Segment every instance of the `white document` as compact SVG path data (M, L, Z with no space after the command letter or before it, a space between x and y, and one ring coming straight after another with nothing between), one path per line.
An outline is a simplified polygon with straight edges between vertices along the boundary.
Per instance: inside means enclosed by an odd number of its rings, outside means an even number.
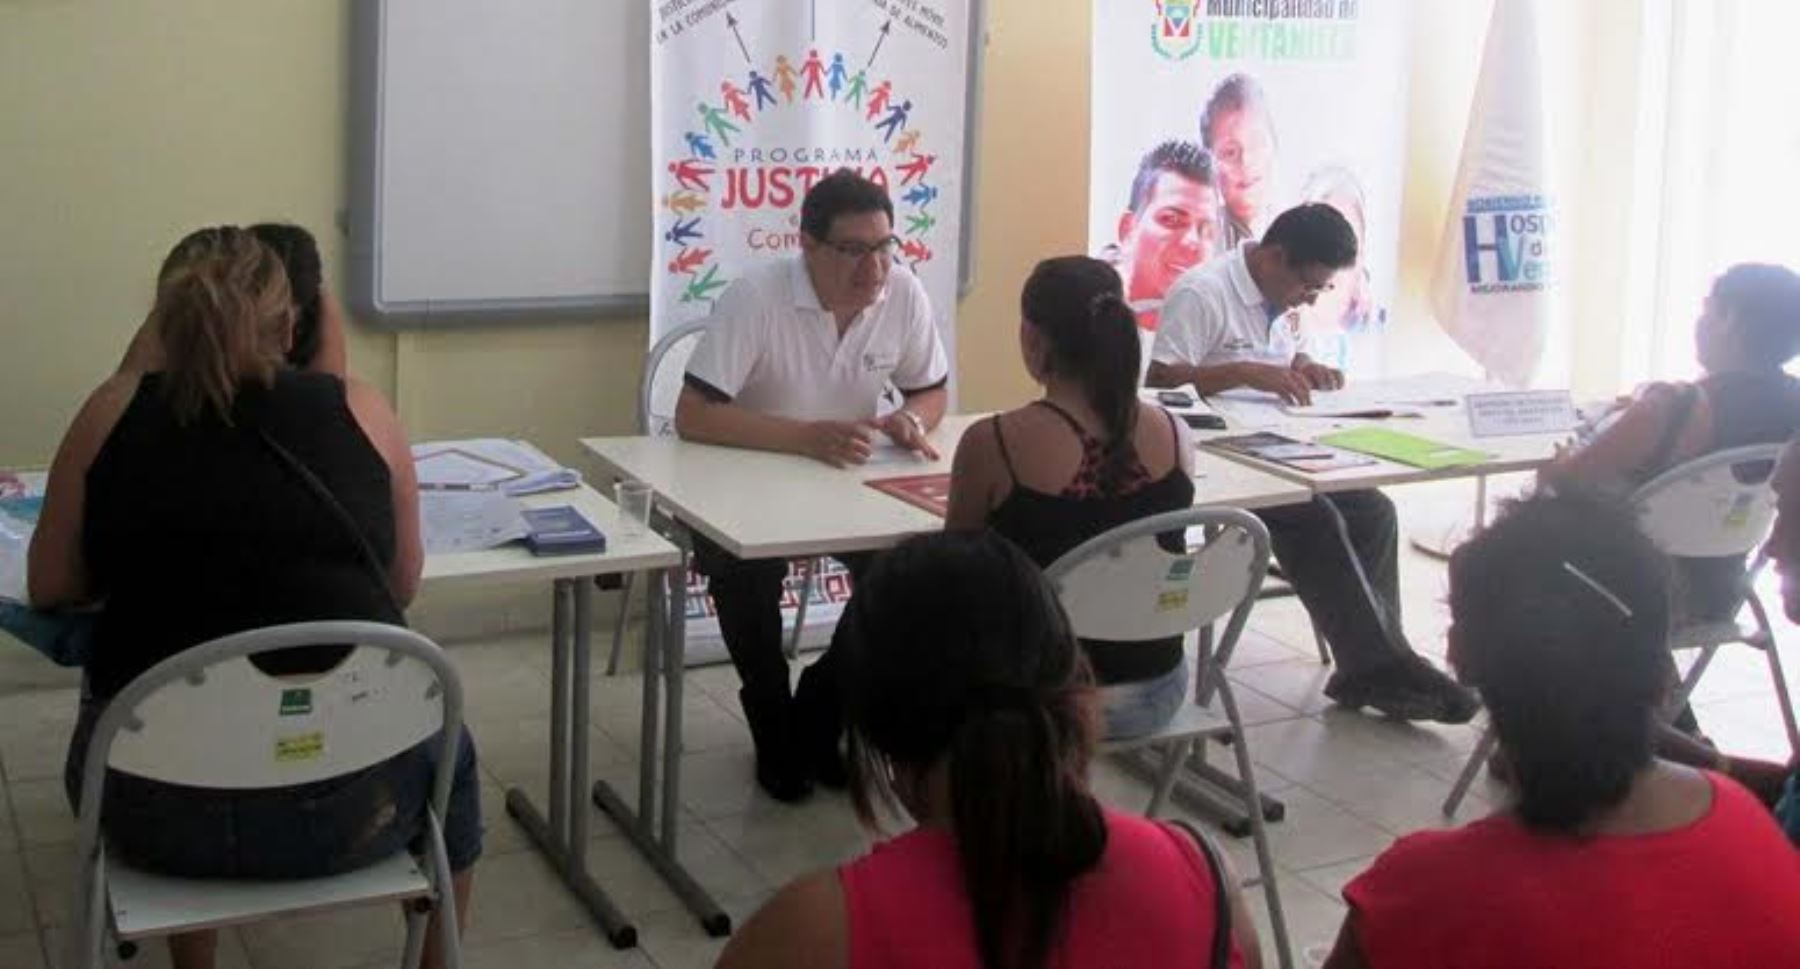
M865 463L864 467L920 467L930 463L923 455L896 444L882 436L872 447L870 456Z
M490 438L420 443L412 448L421 490L463 490L498 489L510 495L526 495L577 487L583 480L577 470L563 467L535 447L524 441Z
M528 530L520 503L503 492L494 490L471 491L423 491L420 496L423 541L427 554L476 551L494 547L526 537Z

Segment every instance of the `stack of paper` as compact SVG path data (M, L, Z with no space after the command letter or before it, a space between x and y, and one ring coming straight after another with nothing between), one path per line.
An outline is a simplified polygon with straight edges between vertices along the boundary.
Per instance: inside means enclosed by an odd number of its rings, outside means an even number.
M525 538L528 531L521 504L501 490L422 491L420 498L423 544L428 554L478 551Z
M513 496L526 495L573 488L582 483L579 471L563 467L526 441L492 438L421 443L413 446L416 473L422 490L464 491L497 490Z

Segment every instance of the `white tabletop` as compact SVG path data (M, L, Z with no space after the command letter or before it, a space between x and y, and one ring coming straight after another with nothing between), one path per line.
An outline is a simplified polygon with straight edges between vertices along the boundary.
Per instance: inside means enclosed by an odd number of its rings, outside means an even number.
M1363 426L1377 426L1488 454L1489 458L1479 463L1438 469L1424 469L1376 458L1371 465L1319 473L1310 472L1221 449L1206 449L1232 461L1294 481L1322 493L1535 470L1553 460L1557 444L1567 439L1567 432L1478 438L1471 432L1463 399L1467 394L1501 389L1479 380L1440 374L1428 374L1377 382L1367 388L1369 398L1404 405L1432 397L1435 402L1417 408L1424 416L1374 420L1292 417L1270 408L1273 419L1251 425L1240 424L1225 431L1196 432L1196 438L1204 449L1212 439L1264 430L1301 440L1311 440L1334 431ZM1243 408L1235 404L1226 414L1242 413Z
M647 529L636 535L623 534L616 505L589 486L581 485L576 488L522 497L518 500L529 509L570 504L605 534L608 548L603 553L542 556L533 556L520 542L480 551L428 554L424 563L421 587L432 591L478 583L518 581L547 581L675 567L681 560L680 550L666 539Z
M887 548L909 536L942 529L942 518L865 485L867 480L919 474L948 473L957 440L982 414L947 417L930 438L943 457L932 462L882 449L868 465L841 470L798 456L698 444L669 437L586 438L581 442L596 457L606 475L643 481L655 489L658 506L739 558L785 558ZM1196 505L1256 508L1305 501L1311 494L1305 485L1200 452L1197 457Z

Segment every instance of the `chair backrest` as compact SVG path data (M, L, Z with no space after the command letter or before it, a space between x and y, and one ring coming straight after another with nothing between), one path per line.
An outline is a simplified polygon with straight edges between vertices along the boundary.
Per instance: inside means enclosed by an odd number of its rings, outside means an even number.
M1230 613L1231 619L1219 643L1215 661L1222 666L1227 660L1263 582L1269 558L1268 534L1260 519L1237 509L1185 509L1140 519L1107 531L1060 557L1046 571L1079 637L1124 642L1141 642L1162 639L1204 627ZM1193 527L1206 537L1199 546L1187 545L1180 554L1163 548L1157 537L1167 532L1183 533Z
M640 433L653 436L674 436L674 413L684 380L687 363L711 321L704 319L683 325L668 333L653 346L647 358L641 384L638 416Z
M462 688L452 665L435 643L411 630L377 623L334 621L275 626L222 637L170 657L139 676L113 699L97 724L87 757L82 812L99 801L86 793L99 790L107 767L166 783L218 789L274 788L307 783L351 773L380 763L443 731L453 743L461 728ZM310 677L274 677L259 670L248 657L276 649L349 643L353 651L329 671ZM439 771L445 791L450 771Z
M1672 556L1703 557L1742 555L1754 550L1768 534L1775 514L1775 500L1770 481L1783 444L1763 444L1718 451L1679 465L1644 484L1631 496L1642 526L1659 548Z

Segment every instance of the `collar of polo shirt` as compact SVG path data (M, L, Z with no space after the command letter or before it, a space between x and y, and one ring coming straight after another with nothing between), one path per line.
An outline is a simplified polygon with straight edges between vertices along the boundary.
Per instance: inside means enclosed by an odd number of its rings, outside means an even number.
M1239 244L1236 256L1229 264L1228 278L1236 295L1247 307L1264 308L1267 301L1250 272L1248 266L1248 257L1251 247L1255 245L1254 241L1247 240Z

